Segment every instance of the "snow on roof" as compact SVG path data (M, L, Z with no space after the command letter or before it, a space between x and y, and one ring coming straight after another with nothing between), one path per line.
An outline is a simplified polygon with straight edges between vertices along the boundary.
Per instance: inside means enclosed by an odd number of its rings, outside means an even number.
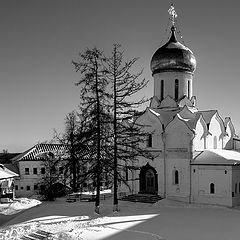
M63 151L67 149L67 146L62 144L38 144L27 150L23 153L19 155L12 159L12 161L27 160L34 160L39 159L39 157L42 153L51 152L59 152Z
M198 112L202 114L204 119L207 124L209 124L212 118L217 111L218 110L209 110L205 111L200 111Z
M4 165L0 164L0 179L4 179L11 178L18 176L19 175L15 173L5 167Z
M173 120L174 116L179 112L179 109L175 110L170 110L158 109L154 109L155 113L157 113L160 120L164 125L165 126L167 126L168 123Z
M232 150L219 149L215 149L213 150L205 150L195 156L194 160L192 163L192 165L239 165L240 163L240 152Z

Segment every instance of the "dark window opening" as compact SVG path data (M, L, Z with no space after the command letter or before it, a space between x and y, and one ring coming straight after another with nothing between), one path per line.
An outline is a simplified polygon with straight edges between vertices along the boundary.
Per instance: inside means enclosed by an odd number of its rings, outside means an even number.
M225 174L227 174L227 170L225 170Z
M190 81L188 79L188 98L190 98Z
M211 183L210 186L210 194L214 194L215 192L215 188L214 183Z
M179 96L179 80L177 79L175 79L175 100L178 100Z
M37 174L37 168L33 168L33 174Z
M29 175L29 168L25 168L25 175Z
M30 191L30 186L28 186L26 187L27 191Z
M152 147L152 134L148 134L147 141L147 147Z
M179 174L178 170L175 170L174 175L174 184L179 184Z
M237 182L235 185L235 194L237 194Z
M45 168L43 168L45 167L41 168L41 174L45 174Z
M38 189L38 185L36 184L34 184L34 190L37 190Z
M15 185L15 190L18 190L18 185Z
M164 98L164 80L161 80L161 102Z

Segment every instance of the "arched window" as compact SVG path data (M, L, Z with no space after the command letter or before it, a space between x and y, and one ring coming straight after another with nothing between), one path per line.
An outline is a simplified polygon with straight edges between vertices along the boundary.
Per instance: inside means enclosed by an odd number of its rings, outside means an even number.
M164 98L164 80L161 80L161 102Z
M148 134L147 139L147 147L152 147L152 134Z
M216 149L217 149L217 138L218 137L214 136L213 141L213 148Z
M174 170L174 174L173 178L174 176L173 183L177 185L178 183L179 185L179 174L178 170Z
M179 94L179 80L177 79L175 79L175 100L178 100Z
M215 192L215 187L214 183L211 183L210 186L210 194L214 194Z

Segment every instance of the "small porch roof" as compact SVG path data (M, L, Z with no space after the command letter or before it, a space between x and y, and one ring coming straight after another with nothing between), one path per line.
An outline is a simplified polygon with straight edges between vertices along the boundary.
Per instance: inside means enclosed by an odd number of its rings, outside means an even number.
M200 153L201 154L196 154L196 155L191 164L192 165L240 165L240 152L232 150L218 149L214 149L210 150L205 150Z

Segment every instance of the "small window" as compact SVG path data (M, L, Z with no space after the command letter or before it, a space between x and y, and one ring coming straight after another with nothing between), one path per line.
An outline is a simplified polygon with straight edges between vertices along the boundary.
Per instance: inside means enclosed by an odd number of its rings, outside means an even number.
M148 134L147 139L147 147L152 147L152 134Z
M195 169L193 169L194 174L195 173Z
M178 183L179 185L179 174L178 170L175 170L174 173L174 177L173 175L174 179L173 183L177 185Z
M37 175L37 168L33 168L33 174L36 175Z
M188 97L190 100L190 80L188 80Z
M210 186L210 194L214 194L215 192L215 187L214 183L211 183Z
M25 168L25 175L29 175L29 168Z
M45 174L45 168L43 166L41 169L41 174Z
M34 184L34 190L37 190L38 189L38 185L36 184Z
M232 197L234 197L234 192L232 192Z
M25 188L21 187L21 191L22 190Z
M239 184L239 194L240 192L240 182Z
M225 174L227 174L227 170L225 170Z
M161 80L161 102L164 98L164 80Z
M18 185L15 185L15 189L17 192L18 188Z
M26 187L27 191L30 191L30 186L28 186Z
M177 79L175 79L175 100L178 100L179 96L179 80Z
M237 183L235 183L235 194L237 194Z

